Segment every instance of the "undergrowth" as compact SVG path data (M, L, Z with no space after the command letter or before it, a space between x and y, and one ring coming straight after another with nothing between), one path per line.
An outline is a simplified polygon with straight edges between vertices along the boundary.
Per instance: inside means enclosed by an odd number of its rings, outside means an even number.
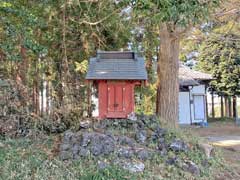
M111 165L104 169L98 169L98 163L99 159L92 157L85 158L79 160L63 162L59 160L58 153L54 151L55 142L57 138L56 136L47 136L44 138L33 138L35 139L25 138L12 139L8 138L2 139L0 141L4 146L2 149L0 146L0 179L5 180L26 180L30 179L39 180L57 179L59 180L63 179L72 180L76 179L87 180L120 180L129 179L133 180L144 179L170 179L174 180L181 179L214 179L213 174L218 170L226 168L217 149L215 152L215 156L208 160L208 165L203 167L202 162L207 159L204 154L197 148L197 144L202 141L204 141L194 136L187 131L169 129L166 139L170 141L174 138L182 139L190 144L191 150L185 153L181 153L177 154L178 158L182 160L191 160L199 166L201 172L200 176L196 177L189 173L173 165L168 165L165 163L168 158L176 156L173 152L169 152L166 156L155 155L151 160L144 161L145 169L143 173L132 173L116 166ZM127 130L122 129L121 133L126 134ZM116 127L116 133L119 133L119 128ZM111 131L115 131L113 127Z

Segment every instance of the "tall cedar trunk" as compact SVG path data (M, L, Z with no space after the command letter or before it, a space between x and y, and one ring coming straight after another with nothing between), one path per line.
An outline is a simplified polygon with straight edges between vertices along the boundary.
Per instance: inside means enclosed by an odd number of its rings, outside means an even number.
M236 106L237 102L236 99L237 101L236 96L233 96L233 118L235 118L236 120L237 114L237 104Z
M225 112L225 116L228 117L229 117L229 111L228 108L229 110L228 104L228 100L227 96L224 96Z
M53 115L52 114L52 112L53 106L52 108L53 104L52 106L53 97L52 99L53 91L52 83L50 80L49 85L49 116Z
M215 113L214 100L214 94L212 90L212 118L215 118Z
M236 113L236 120L240 119L238 117L239 113L238 110L238 106L237 95L236 97L236 103L235 107Z
M39 108L38 93L38 84L36 80L35 79L34 77L33 83L33 87L32 94L33 92L32 98L32 102L34 110L35 113L38 114L39 114Z
M44 114L44 79L42 76L41 85L41 116L45 115Z
M26 48L22 46L21 47L20 52L22 60L21 61L18 65L17 74L17 83L20 83L22 85L26 85L27 81L27 77L26 73L27 75L28 65L28 61L26 53Z
M157 114L163 122L173 126L177 128L178 116L178 107L179 85L178 75L179 69L179 38L173 36L171 31L166 24L162 24L160 31L160 40L161 38L160 47L158 64L158 68L157 101L156 112Z
M158 112L159 106L160 105L159 98L158 98L158 92L157 92L157 97L156 97L156 114ZM157 53L157 62L161 61L159 59L160 59L160 51L157 51L158 53ZM157 65L157 73L159 75L160 74L160 67ZM158 91L158 90L157 91ZM140 95L141 95L141 94Z
M10 78L13 79L15 78L15 69L13 63L13 61L10 61L10 69L11 67L10 74Z
M34 112L39 115L39 83L38 85L39 80L38 75L39 77L38 66L38 61L34 61L34 65L35 75L33 78L33 88L32 93L33 93L32 97Z
M229 117L232 117L232 105L231 96L228 97L228 101L229 113Z
M46 115L49 115L49 82L50 81L46 80Z
M34 83L33 81L32 92L32 99L33 111L36 112L35 109L36 111L36 105L35 102L36 104L35 95L35 90L36 88Z
M21 103L24 107L27 103L26 101L27 95L27 89L25 88L27 83L27 77L28 65L28 61L26 52L26 48L22 46L21 47L20 52L22 60L18 63L16 77L16 82L18 86L19 90L18 88L21 98Z
M88 117L92 117L92 108L91 103L92 105L91 100L91 82L88 82L87 87L87 104L88 106L87 111Z
M39 86L38 88L39 85L37 81L35 81L34 85L35 89L34 87L34 92L35 106L35 110L36 114L40 115L38 114L40 114L40 108L39 104L40 106L39 101Z
M224 107L223 100L223 96L221 94L221 117L224 117Z
M63 106L64 103L63 102L64 93L63 88L62 82L60 82L57 89L58 102L58 106L57 104L58 108ZM61 81L62 81L62 78L58 79Z
M63 59L62 65L63 67L63 72L62 77L63 75L62 82L62 94L63 92L61 99L61 105L65 106L65 100L64 96L66 96L68 97L70 93L69 94L70 89L69 76L70 78L69 74L68 61L67 53L66 36L67 30L66 32L67 21L67 17L66 4L63 5L62 16L63 23L62 34L62 41ZM68 98L65 99L68 100Z

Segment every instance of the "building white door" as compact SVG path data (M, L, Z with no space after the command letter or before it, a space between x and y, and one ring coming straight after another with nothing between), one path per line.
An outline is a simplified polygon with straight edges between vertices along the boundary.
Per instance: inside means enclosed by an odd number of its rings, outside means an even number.
M190 107L190 101L189 92L179 92L179 124L191 124L191 120L190 113L191 112Z
M194 121L196 122L200 122L205 120L205 99L204 95L193 95L193 99L194 111Z

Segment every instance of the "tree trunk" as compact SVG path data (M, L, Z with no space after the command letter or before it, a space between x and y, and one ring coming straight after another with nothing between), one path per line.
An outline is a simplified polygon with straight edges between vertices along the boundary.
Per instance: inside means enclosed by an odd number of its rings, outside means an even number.
M34 112L39 115L39 91L38 84L37 80L34 79L33 86L33 102Z
M49 116L53 115L52 114L53 106L52 102L53 100L52 94L53 96L53 90L52 83L50 80L49 85Z
M235 101L234 99L235 103L235 107L234 105L235 109L235 119L236 125L240 126L240 118L238 118L238 113L237 100L237 96L234 96Z
M159 64L160 58L160 51L158 51L157 56L157 64L158 62L157 67L157 75L161 74L160 73L160 68L158 64ZM158 96L159 96L158 93L158 88L157 91L156 103L156 107L155 111L156 109L156 114L158 114L158 110L160 107L159 108L160 102ZM141 93L140 94L141 96Z
M233 118L235 118L236 120L237 114L237 101L236 96L233 96Z
M41 85L41 115L43 118L44 112L44 80L42 76Z
M228 101L229 113L229 117L233 117L232 114L232 105L231 96L228 97Z
M224 97L225 111L225 117L229 117L229 112L228 101L228 97L226 96Z
M21 61L19 64L17 71L17 83L21 84L22 85L26 85L27 83L27 77L28 65L28 61L26 53L26 48L22 46L21 47L20 52L22 60Z
M157 99L156 112L162 122L166 123L173 126L173 127L177 127L178 117L178 109L179 87L179 82L178 78L179 66L179 37L173 36L172 31L168 28L166 24L162 24L159 35L161 40L160 45L158 65L158 71L157 94Z
M46 80L46 115L49 115L49 82L50 81Z
M207 95L205 98L206 114L208 120L209 117L209 113L208 106L208 100ZM206 90L205 89L205 94L206 94Z
M26 90L27 80L28 64L28 62L26 48L21 45L20 53L21 55L22 60L18 63L17 67L16 79L16 83L18 87L19 92L21 97L21 103L24 107L27 103L27 88Z
M214 94L212 90L212 118L215 118L215 113L214 100Z
M88 104L87 111L88 117L92 117L92 108L91 95L92 97L91 89L92 85L91 87L91 82L88 82L87 87L87 106Z
M32 100L34 112L38 115L39 115L40 108L39 105L39 76L38 65L38 61L36 61L38 60L34 61L33 67L35 72L34 74L35 74L33 78L33 89L32 91L33 95Z
M224 115L224 109L223 100L223 96L221 94L221 116L223 119Z

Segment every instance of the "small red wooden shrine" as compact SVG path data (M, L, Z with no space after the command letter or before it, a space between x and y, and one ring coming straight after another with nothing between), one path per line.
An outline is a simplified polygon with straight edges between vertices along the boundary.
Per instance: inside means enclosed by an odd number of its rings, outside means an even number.
M97 85L98 90L99 108L99 119L110 118L127 118L128 114L134 112L134 107L135 103L134 98L134 87L141 84L147 80L147 75L146 70L144 64L144 60L142 57L138 57L136 53L132 52L104 52L102 51L97 53L97 57L90 59L88 71L86 79L92 82Z

